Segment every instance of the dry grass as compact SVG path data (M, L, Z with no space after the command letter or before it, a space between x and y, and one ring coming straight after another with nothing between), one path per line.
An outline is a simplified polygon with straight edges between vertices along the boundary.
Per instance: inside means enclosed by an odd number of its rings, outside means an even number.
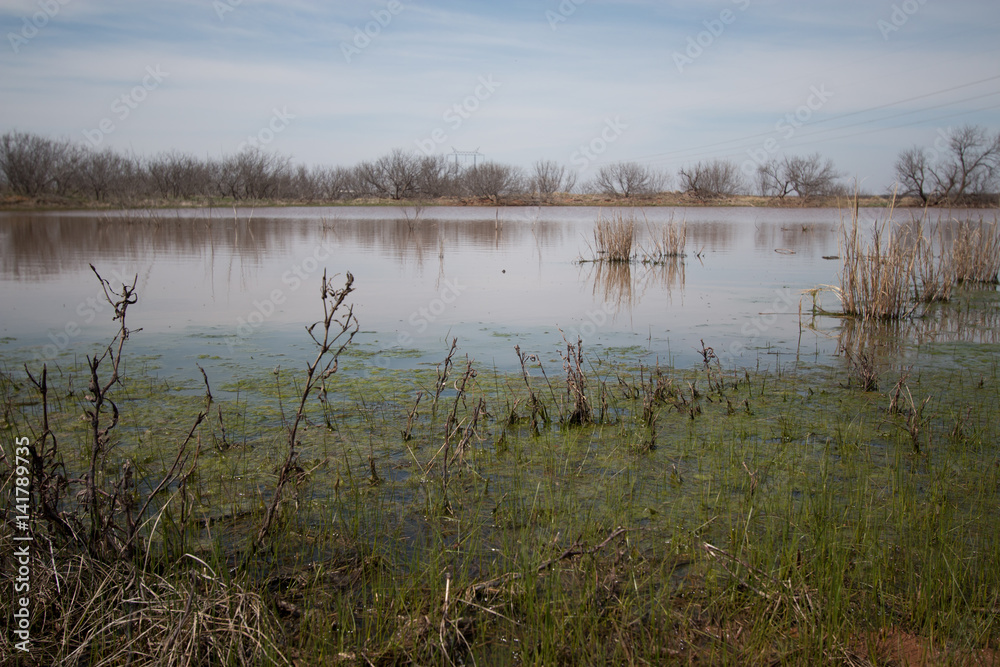
M996 222L955 221L949 228L938 224L936 233L925 234L922 219L907 225L894 225L892 219L893 208L874 222L870 236L860 229L856 201L849 222L842 221L840 242L843 265L839 287L832 288L841 302L843 314L868 320L896 320L909 316L919 304L948 301L952 298L954 286L961 283L994 285L998 283L1000 271L1000 228Z
M841 255L843 264L839 287L835 289L845 315L857 316L864 320L877 319L897 319L910 315L913 310L912 287L917 279L916 253L912 251L916 244L906 241L905 234L895 231L892 224L892 209L882 218L874 223L870 241L863 238L859 224L858 206L855 201L849 226L842 221Z
M600 214L594 227L594 241L598 260L610 262L629 262L633 255L632 251L635 235L635 220L633 216L627 216L621 212L615 212L609 219Z
M164 577L121 560L109 564L83 555L41 554L32 566L37 619L32 636L32 657L49 664L125 665L291 664L275 643L281 626L270 605L245 583L218 574L202 560L188 554L188 576Z
M932 234L924 235L922 221L917 221L908 229L909 239L912 244L911 252L915 253L916 269L914 280L914 294L917 301L925 303L946 302L951 299L953 288L956 282L956 271L953 253L948 251L945 241L943 227L938 226L936 237Z
M649 251L644 251L644 262L657 262L672 258L684 257L686 242L686 221L678 223L672 219L659 230L650 229L647 223L647 228L651 239L652 247Z
M958 223L952 248L952 253L957 281L962 282L997 284L1000 271L1000 227L997 222L989 223L980 218L978 224L968 220Z

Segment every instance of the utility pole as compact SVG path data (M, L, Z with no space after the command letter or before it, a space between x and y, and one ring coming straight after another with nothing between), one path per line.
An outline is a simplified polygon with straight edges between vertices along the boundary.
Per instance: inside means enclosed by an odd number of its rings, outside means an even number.
M478 147L472 151L459 151L453 147L453 153L451 154L454 159L454 172L457 174L459 162L459 157L466 161L471 157L473 162L473 167L476 168L478 157L485 157L479 151Z

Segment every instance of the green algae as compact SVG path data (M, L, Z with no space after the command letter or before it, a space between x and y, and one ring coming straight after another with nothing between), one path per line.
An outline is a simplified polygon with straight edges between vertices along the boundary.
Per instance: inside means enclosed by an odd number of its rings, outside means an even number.
M281 538L257 564L259 581L272 581L276 570L354 565L347 582L305 578L279 588L278 598L308 610L297 635L302 651L361 653L382 661L438 662L445 655L481 655L498 662L560 662L598 649L608 662L640 655L653 663L697 655L710 661L739 662L762 654L781 661L849 660L854 639L874 630L899 626L958 651L995 647L1000 576L1000 438L998 362L994 344L934 340L920 345L919 353L882 357L878 392L853 388L849 363L764 362L755 369L650 367L645 348L607 349L589 364L584 390L595 421L571 424L573 401L559 363L527 364L524 374L477 367L459 384L467 363L458 359L443 382L441 361L400 369L366 362L384 350L358 349L310 400L298 447L300 476L282 508ZM164 518L146 534L152 549L167 557L190 551L234 563L246 552L277 479L283 455L285 425L303 379L291 356L283 367L231 369L234 376L214 385L196 469L184 488L166 488L156 506ZM200 378L161 378L154 357L132 360L117 399L123 415L102 470L113 479L130 460L149 491L170 466L175 450L207 402ZM82 374L66 361L54 377L60 388L49 409L67 471L81 470L89 453ZM6 409L2 426L8 437L35 433L41 406L14 372L0 376ZM432 649L416 618L452 619L446 644ZM446 579L462 611L441 611ZM745 627L742 639L720 639L713 629ZM391 350L398 359L422 359L414 350ZM324 627L314 620L324 614L339 620ZM472 619L475 630L463 630L456 618Z

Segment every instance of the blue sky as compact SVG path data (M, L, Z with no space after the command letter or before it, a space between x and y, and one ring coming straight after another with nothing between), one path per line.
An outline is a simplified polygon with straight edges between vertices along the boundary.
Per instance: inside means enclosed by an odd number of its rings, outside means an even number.
M754 156L820 153L867 190L879 192L889 186L897 152L915 144L929 146L950 127L973 123L1000 130L1000 4L993 0L843 0L838 2L581 0L483 2L384 0L336 2L245 0L178 0L173 2L56 0L0 0L0 131L18 129L146 154L173 148L207 157L236 152L249 138L302 164L350 165L396 148L445 154L477 148L489 159L527 166L537 159L552 159L579 170L583 181L602 163L633 159L671 172L701 159L728 158L752 167Z

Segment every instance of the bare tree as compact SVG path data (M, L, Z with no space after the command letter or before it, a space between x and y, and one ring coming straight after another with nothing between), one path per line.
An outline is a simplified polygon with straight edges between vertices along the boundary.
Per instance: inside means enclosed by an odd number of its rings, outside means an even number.
M682 168L679 172L681 190L702 199L706 199L739 194L745 190L745 185L739 168L736 163L726 160L714 160L710 162L699 162L692 167Z
M455 176L454 169L448 165L447 158L443 155L431 155L418 158L418 171L415 186L416 194L427 197L438 197L456 194L458 189Z
M411 195L415 190L419 169L418 160L414 155L397 148L387 155L381 157L374 161L360 163L356 169L358 178L370 193L379 196L387 196L395 200L399 200Z
M85 152L78 165L77 174L82 190L90 194L96 201L105 201L112 197L122 198L127 193L134 192L134 181L137 171L133 160L118 153L109 147L99 151L93 149Z
M326 200L337 200L350 198L358 196L359 192L355 170L351 168L339 167L319 167L314 170L316 187L320 198Z
M202 161L190 154L174 151L169 151L155 156L146 161L144 167L154 192L165 198L187 199L202 194L208 194L214 165L209 162Z
M662 190L666 181L666 177L652 168L635 162L619 162L601 166L591 185L593 189L609 196L628 198L637 195L654 193Z
M465 170L461 177L466 190L472 195L478 197L485 197L497 203L505 197L522 192L524 188L524 177L521 169L510 165L492 162L487 162Z
M836 194L842 190L842 186L837 182L841 175L837 172L831 159L824 160L818 152L807 156L786 156L779 160L775 158L758 165L756 186L759 194L763 196L773 196L781 199L792 193L802 197L818 196Z
M841 175L835 168L832 160L828 158L824 161L818 152L802 158L801 156L786 157L784 161L787 178L793 191L800 197L818 196L836 194L840 189L837 182Z
M282 187L290 176L289 158L266 152L258 148L247 148L237 154L225 157L219 165L216 177L219 194L239 200L248 199L255 200L271 198L279 194Z
M900 153L894 166L895 174L899 188L899 194L918 196L925 204L929 202L933 193L933 180L927 154L923 148L913 147Z
M532 167L532 174L530 180L530 189L539 196L547 197L557 192L570 192L576 184L576 173L550 160L537 160Z
M790 183L786 180L782 162L774 157L766 162L758 164L755 176L755 188L758 195L765 197L774 197L783 198L791 191Z
M0 170L2 170L9 188L16 194L32 197L37 197L47 193L67 194L71 187L74 168L81 155L81 149L66 140L55 140L29 133L13 131L0 136Z
M944 157L936 161L931 159L925 149L916 147L900 152L895 165L895 175L903 194L918 196L924 203L935 204L945 202L957 203L966 198L992 193L997 187L997 177L1000 172L1000 132L992 136L984 127L967 125L948 135Z

